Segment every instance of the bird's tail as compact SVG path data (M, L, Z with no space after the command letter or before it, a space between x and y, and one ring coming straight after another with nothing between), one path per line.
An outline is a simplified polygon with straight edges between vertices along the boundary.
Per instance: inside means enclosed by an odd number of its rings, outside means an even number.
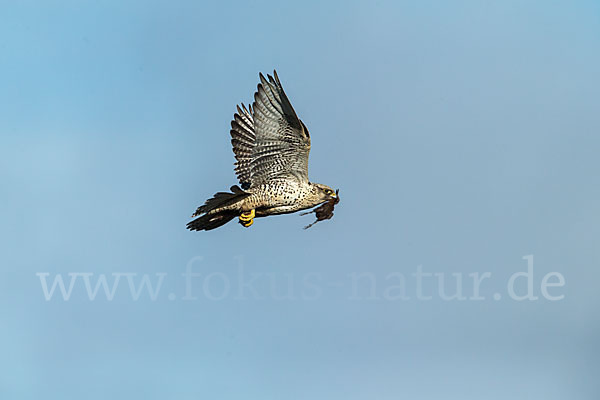
M234 210L226 210L213 213L209 214L205 214L188 223L186 228L192 231L200 231L204 230L206 231L214 229L219 227L225 224L233 219L240 214L239 212Z
M221 226L230 221L240 214L239 210L230 207L251 195L245 192L237 186L232 186L230 189L233 193L223 192L219 192L205 202L205 204L199 207L192 216L197 218L187 224L187 229L198 231L203 230L210 230Z

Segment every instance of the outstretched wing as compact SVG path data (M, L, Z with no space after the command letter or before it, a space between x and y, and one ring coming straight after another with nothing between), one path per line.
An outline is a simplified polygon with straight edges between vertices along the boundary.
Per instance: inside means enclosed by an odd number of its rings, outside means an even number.
M268 74L268 80L260 73L260 83L254 96L254 102L252 115L254 126L254 144L249 164L245 161L241 164L245 168L249 166L249 176L252 187L278 177L294 178L304 182L308 182L308 160L310 149L310 138L308 130L297 116L282 87L276 72L274 70L274 77ZM238 168L240 163L238 158Z
M234 118L231 123L232 128L230 131L233 150L236 160L235 167L235 171L242 189L248 189L250 186L251 165L253 150L256 138L254 128L254 124L252 114L252 108L250 105L248 110L242 103L242 107L237 106L237 113L234 114Z

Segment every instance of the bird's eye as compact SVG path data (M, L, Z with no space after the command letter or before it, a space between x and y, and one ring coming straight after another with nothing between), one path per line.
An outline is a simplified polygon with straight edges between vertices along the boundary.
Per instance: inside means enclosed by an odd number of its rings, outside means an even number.
M325 194L330 195L334 192L333 191L329 189L326 189L325 192Z

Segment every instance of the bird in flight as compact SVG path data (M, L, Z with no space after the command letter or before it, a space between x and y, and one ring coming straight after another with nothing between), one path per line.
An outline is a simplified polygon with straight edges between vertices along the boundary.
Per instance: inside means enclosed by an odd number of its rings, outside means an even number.
M193 220L187 224L187 228L193 231L210 230L217 228L236 218L245 227L250 227L256 217L290 213L314 207L326 202L331 202L331 215L333 210L333 199L337 199L337 193L327 185L310 182L308 176L308 161L311 145L309 131L296 114L284 90L275 70L273 76L260 74L260 82L254 95L254 104L247 108L242 104L237 110L231 123L231 141L236 160L235 170L240 186L235 185L230 188L230 192L218 192L195 211L192 216Z

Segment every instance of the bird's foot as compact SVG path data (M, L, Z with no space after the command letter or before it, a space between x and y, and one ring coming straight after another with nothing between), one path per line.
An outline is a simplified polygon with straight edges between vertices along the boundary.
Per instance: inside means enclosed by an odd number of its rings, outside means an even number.
M253 220L255 216L255 211L253 208L251 211L243 213L239 216L239 222L245 227L249 227L253 224Z

